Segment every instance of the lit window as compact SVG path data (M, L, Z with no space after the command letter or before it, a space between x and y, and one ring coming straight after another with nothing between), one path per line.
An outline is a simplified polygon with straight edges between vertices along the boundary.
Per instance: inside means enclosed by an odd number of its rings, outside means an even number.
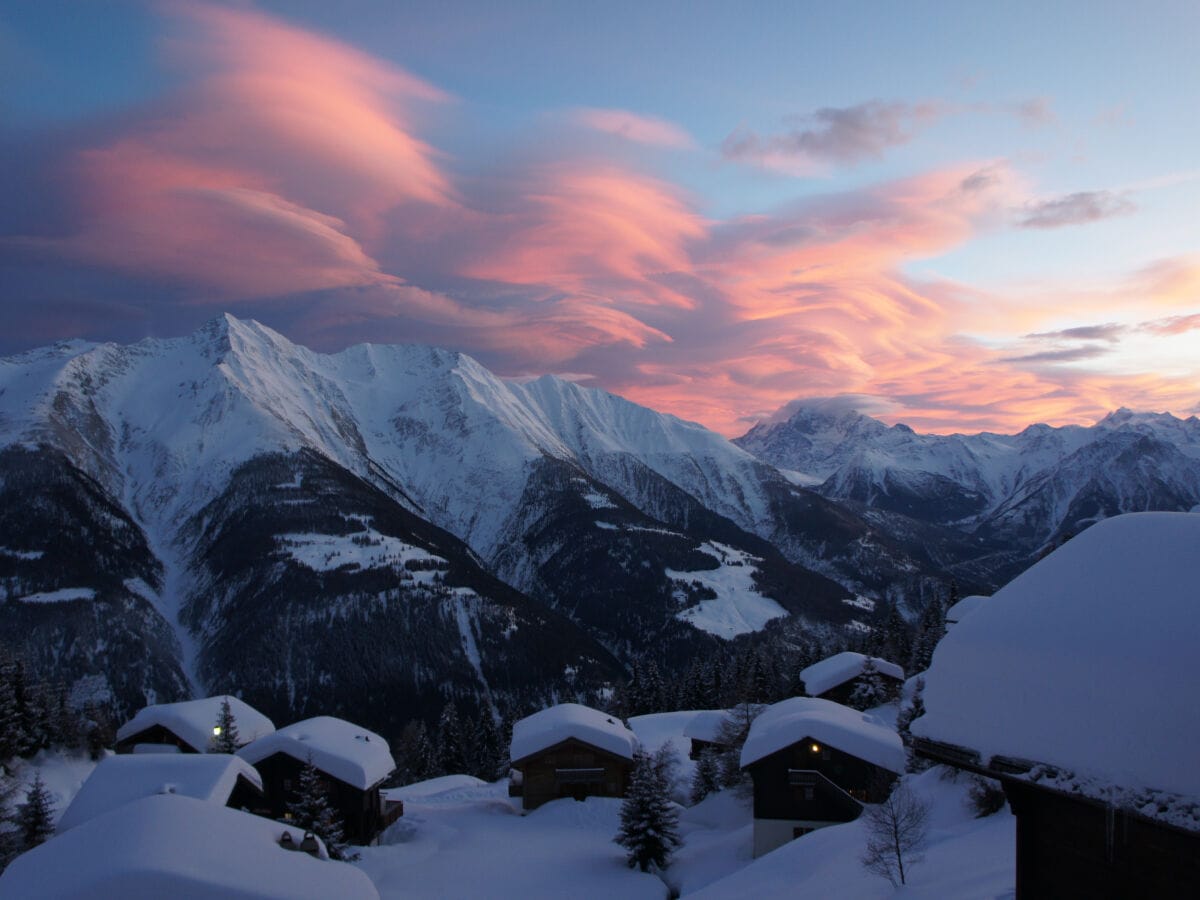
M821 748L819 744L814 742L810 746L811 752L816 753L820 752Z
M213 727L213 735L219 737L221 733L222 728L218 725Z

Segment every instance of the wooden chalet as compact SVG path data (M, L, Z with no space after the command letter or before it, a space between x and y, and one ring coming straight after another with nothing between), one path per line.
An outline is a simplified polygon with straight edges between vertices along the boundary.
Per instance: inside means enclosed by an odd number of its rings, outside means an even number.
M862 813L863 804L885 800L896 777L905 770L905 753L897 733L872 716L817 698L791 698L767 708L753 723L742 752L741 763L754 782L754 852L755 858L821 827L854 820Z
M841 704L848 703L855 691L864 682L864 670L868 670L868 660L882 686L885 696L898 697L903 687L905 676L903 668L887 660L846 650L803 669L800 674L807 695Z
M589 796L624 797L630 778L637 738L619 719L594 709L576 704L559 704L514 723L510 752L511 766L518 774L510 793L521 796L523 809L532 810L551 800L566 798L582 800Z
M234 809L251 809L261 807L264 799L263 784L258 772L242 759L226 754L192 754L115 755L102 760L91 773L60 818L57 827L59 834L139 798L163 794L189 797Z
M213 697L173 703L151 705L142 709L129 721L118 727L115 749L117 753L152 752L209 753L223 702L228 701L243 745L274 731L274 724L265 716L239 698L219 695Z
M730 715L726 710L706 710L697 712L684 728L683 736L690 740L689 759L698 760L705 751L720 753L730 749L721 737L722 726Z
M264 804L251 811L273 818L286 819L288 804L294 801L303 768L310 760L324 780L332 806L342 817L345 835L350 842L365 845L372 843L384 829L402 815L403 807L399 801L389 801L382 795L381 784L394 770L395 764L385 740L379 735L340 719L329 717L316 717L287 726L242 748L237 755L252 764L261 776L265 795Z
M1200 709L1194 701L1195 648L1200 645L1200 613L1195 584L1195 561L1200 553L1200 514L1142 513L1111 518L1092 526L1045 557L956 624L938 646L926 678L925 715L913 722L913 751L926 759L999 780L1016 821L1015 887L1018 900L1049 897L1128 898L1200 898Z

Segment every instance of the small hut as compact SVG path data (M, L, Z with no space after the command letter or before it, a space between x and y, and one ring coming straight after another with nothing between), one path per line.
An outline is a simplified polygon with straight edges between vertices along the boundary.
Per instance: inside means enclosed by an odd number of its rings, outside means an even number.
M849 703L857 690L864 685L868 674L873 670L881 685L883 697L898 697L902 689L905 677L903 667L879 657L872 657L856 652L846 651L827 658L802 670L800 676L808 696L829 700L841 704Z
M208 698L147 706L117 730L116 753L153 752L205 753L210 750L223 703L228 702L238 730L239 740L243 745L276 730L271 720L240 699L232 696L216 696Z
M741 766L750 773L754 787L754 854L756 858L794 839L819 828L856 819L862 813L862 804L885 800L895 777L905 771L905 752L898 734L873 716L824 700L813 698L791 698L771 706L755 719L741 753Z
M719 753L729 749L728 745L721 739L722 727L729 717L728 710L704 710L696 713L684 728L683 736L691 741L689 759L698 760L701 754L707 751Z
M511 767L520 774L519 792L525 810L532 810L551 800L570 797L581 801L589 796L623 797L629 781L637 739L633 732L618 718L579 704L566 703L539 712L514 723L510 751Z

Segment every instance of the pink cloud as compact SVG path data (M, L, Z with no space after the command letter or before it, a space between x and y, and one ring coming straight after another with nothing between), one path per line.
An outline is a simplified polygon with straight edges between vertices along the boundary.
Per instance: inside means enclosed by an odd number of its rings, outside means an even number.
M680 127L664 119L637 114L626 110L616 109L582 108L574 112L572 117L577 123L594 130L614 135L640 144L676 149L688 149L696 146L690 135Z

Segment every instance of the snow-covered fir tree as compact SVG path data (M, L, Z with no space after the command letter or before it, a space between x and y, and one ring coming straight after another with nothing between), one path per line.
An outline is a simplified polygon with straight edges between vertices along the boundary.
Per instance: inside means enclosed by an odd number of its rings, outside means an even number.
M237 726L228 696L223 698L214 729L214 735L211 741L212 752L234 754L239 747Z
M891 693L884 683L883 677L879 672L873 658L868 657L859 676L857 684L847 700L847 705L855 709L864 710L873 708L889 701L892 697Z
M614 841L627 850L627 862L631 868L636 866L644 872L649 871L652 865L661 870L668 865L673 852L681 843L678 833L678 810L669 798L671 751L669 744L652 755L639 751L635 755L630 784L620 812L621 825Z
M913 675L927 670L931 664L933 653L946 631L945 616L947 608L936 596L927 605L919 620L907 671ZM950 596L955 598L957 590L953 589Z
M15 818L22 852L28 851L48 840L54 834L53 815L53 803L42 779L40 773L36 773L32 784L28 790L24 802L17 807Z
M907 768L909 772L921 771L929 767L929 763L915 756L912 746L913 739L911 731L911 723L925 713L923 698L925 679L920 675L915 680L913 693L910 702L901 709L897 717L896 727L905 747L907 759Z
M439 774L450 774L465 773L468 768L463 731L456 704L452 700L446 702L438 723L436 737L436 755L439 765Z
M358 854L350 852L345 838L343 822L340 815L331 805L327 785L310 757L303 766L293 798L285 808L290 817L284 821L311 832L323 840L331 858L341 860L354 860Z

